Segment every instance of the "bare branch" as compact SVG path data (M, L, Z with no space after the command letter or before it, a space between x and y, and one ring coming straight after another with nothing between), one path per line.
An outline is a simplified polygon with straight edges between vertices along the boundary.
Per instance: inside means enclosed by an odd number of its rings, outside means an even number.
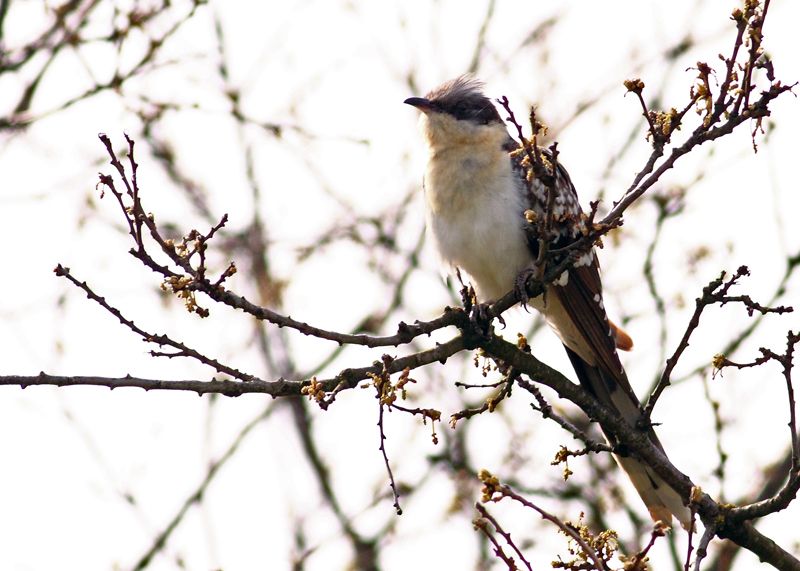
M529 571L532 571L532 567L512 538L510 533L505 531L496 519L488 511L481 503L475 502L475 507L484 519L491 523L497 531L504 539L508 545L512 548L520 559L525 565ZM489 533L484 523L479 521L473 523L475 527L483 531L486 535L495 545L496 553L499 551L498 555L502 557L502 550L493 538ZM505 559L510 569L515 569L516 566L512 567L513 562Z
M43 372L35 376L9 375L0 376L0 386L17 386L24 388L35 386L54 386L58 387L89 386L106 387L110 389L127 388L139 388L149 391L184 391L196 393L200 396L208 394L219 394L231 397L236 397L246 394L266 394L274 397L300 394L301 383L293 382L280 379L271 382L255 379L245 383L226 380L169 380L141 378L129 375L122 377L89 376L83 375L66 376L50 375Z
M726 281L724 272L703 289L702 297L696 299L695 310L687 326L683 336L672 356L667 361L666 366L657 385L650 396L644 409L645 418L650 418L655 405L663 391L671 384L672 373L680 358L689 345L690 338L699 325L701 316L707 307L715 304L724 305L728 303L739 303L744 304L750 316L755 312L763 314L771 313L780 314L792 312L794 308L785 306L767 307L753 301L747 296L729 296L728 291L743 277L749 275L749 269L745 266L740 266L733 275Z
M596 571L606 571L605 563L594 549L588 545L586 541L576 529L513 491L509 486L500 484L499 480L486 470L482 470L478 476L483 484L482 497L482 502L498 502L507 497L538 513L544 519L556 525L562 533L574 540L581 548L586 557L591 561Z
M137 326L132 320L127 318L117 309L109 304L105 299L94 292L85 281L81 282L72 275L69 268L65 268L60 263L54 270L57 276L64 277L77 287L86 293L87 298L95 302L112 315L118 319L120 323L141 337L143 341L161 346L166 346L174 348L175 352L168 353L151 351L151 355L155 356L178 357L184 357L191 358L219 372L240 380L248 382L256 380L256 377L224 364L197 351L178 341L173 340L167 334L152 334Z

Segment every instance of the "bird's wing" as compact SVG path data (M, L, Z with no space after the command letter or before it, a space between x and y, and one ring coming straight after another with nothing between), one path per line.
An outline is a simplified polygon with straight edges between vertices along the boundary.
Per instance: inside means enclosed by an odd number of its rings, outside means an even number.
M566 275L547 288L547 295L557 298L546 303L555 309L547 316L556 330L560 332L565 345L591 365L602 369L605 377L616 382L638 410L639 402L628 381L616 350L617 335L612 329L603 304L601 280L598 261L594 251L590 250L582 255L573 267L566 271ZM553 223L558 236L553 244L552 248L563 248L582 236L583 213L573 184L568 173L561 164L557 164L555 192L552 213L555 219ZM513 169L523 180L530 208L536 213L538 221L542 221L546 212L547 191L543 183L533 176L525 150L518 148L510 153ZM534 259L539 255L539 240L536 224L530 224L527 233L529 248ZM554 162L551 153L545 149L539 149L545 161ZM559 263L561 259L554 259L553 263Z
M615 382L638 409L639 402L627 378L616 349L615 337L603 306L602 289L597 260L594 252L590 252L591 261L588 265L574 266L568 270L566 282L561 281L548 288L548 293L555 296L562 307L567 318L577 332L577 346L570 348L590 364L599 368L605 373L604 377ZM609 387L612 392L617 388Z
M566 274L547 287L545 295L551 298L544 303L546 319L560 336L581 385L593 394L602 404L615 410L634 427L640 417L640 404L629 382L616 350L618 337L623 339L623 345L630 345L627 335L617 333L607 317L603 302L599 263L593 250L582 255ZM645 464L633 457L615 455L616 460L628 475L654 520L670 521L674 514L687 530L691 524L689 511L683 504L682 498ZM558 248L568 245L581 237L582 212L575 189L565 169L558 164L553 214L558 235L552 247ZM535 212L541 221L546 211L547 191L542 183L532 178L522 153L518 150L511 153L512 167L524 180L530 207ZM536 227L527 232L529 248L534 259L538 256L539 244ZM651 441L663 452L663 448L651 427L646 431ZM546 150L541 150L551 162L552 158ZM604 430L612 444L616 440Z

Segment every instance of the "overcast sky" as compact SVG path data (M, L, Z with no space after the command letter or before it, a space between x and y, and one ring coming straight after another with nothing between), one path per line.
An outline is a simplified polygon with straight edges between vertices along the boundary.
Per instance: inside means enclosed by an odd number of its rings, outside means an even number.
M471 68L488 4L451 1L371 2L287 1L279 2L213 1L202 7L169 38L157 59L116 91L107 90L71 105L71 99L135 65L147 48L146 34L161 34L190 9L179 0L146 32L134 32L121 48L100 41L63 50L46 70L26 117L35 121L24 130L0 132L0 374L74 374L209 379L212 373L189 361L152 359L143 343L51 271L60 262L155 332L167 330L255 374L266 374L241 315L218 310L200 327L197 318L159 298L156 278L132 260L114 203L95 188L98 171L111 172L96 134L106 132L120 149L126 132L138 140L139 181L157 218L191 227L208 224L158 165L142 131L141 115L158 103L173 105L156 124L156 136L170 145L180 164L206 194L214 218L228 212L232 230L248 225L253 208L260 209L269 228L275 274L290 282L283 297L286 313L330 329L347 330L370 308L382 308L389 287L368 270L365 255L339 245L300 268L296 248L307 246L318 230L360 216L374 216L400 205L408 192L421 187L424 156L414 110L401 102ZM0 456L4 464L0 500L0 566L4 569L127 569L136 561L239 430L266 405L255 395L216 403L188 394L150 394L139 390L0 388ZM649 153L637 101L624 93L623 80L639 76L665 107L684 105L700 59L719 65L717 54L729 52L733 36L730 2L633 0L622 2L496 2L486 27L475 70L493 97L507 95L521 118L533 103L549 126L584 204L601 195L606 204L623 193ZM783 274L786 256L798 253L798 102L789 94L773 105L774 127L754 155L748 127L692 155L662 181L664 190L689 185L684 216L664 228L655 272L671 313L670 341L675 342L701 288L722 270L749 265L748 294L766 302ZM180 557L189 569L289 569L293 540L284 521L307 520L307 531L320 548L308 559L308 569L344 569L349 553L332 517L322 509L309 468L296 458L297 441L288 412L279 408L245 443L200 507L192 512L151 569L174 569ZM774 460L786 444L785 388L780 378L729 373L709 385L731 427L728 498L749 490L755 478L752 468ZM358 525L368 528L391 517L390 503L366 510L374 490L386 487L371 396L351 394L318 418L317 429ZM457 543L473 532L467 519L442 526L454 492L447 478L436 476L406 511L385 551L385 569L430 568L473 568L477 549ZM637 347L656 347L660 330L641 316L654 311L640 272L644 244L653 232L655 212L643 205L601 253L608 308L620 318L627 316ZM660 433L673 462L717 494L712 421L700 382L665 395L662 413L696 421L667 423ZM778 76L791 83L800 77L797 1L772 1L765 33ZM436 449L416 419L392 418L393 459L402 478L413 480ZM450 300L433 253L424 249L421 271L410 280L407 320L433 318ZM3 26L3 42L10 52L41 33L53 19L52 2L12 1ZM747 325L743 312L717 311L688 354L683 373L708 362L730 333ZM16 72L0 74L0 108L6 117L44 61L35 58ZM781 348L787 329L800 329L796 315L772 320L741 354L741 361L754 357L758 346ZM664 356L644 350L625 359L628 372L641 395ZM123 22L110 9L128 2L101 2L89 15L81 37L101 37ZM232 122L218 67L222 60L251 125L241 130ZM332 348L299 336L291 339L300 370L311 367ZM401 234L402 248L412 248L424 224L418 192ZM242 142L250 143L263 196L255 203L243 167ZM569 369L554 338L542 337L536 352L554 365ZM371 363L380 353L352 350L325 371ZM768 535L799 516L797 506L763 523ZM700 245L711 251L697 273L687 271L687 261ZM486 440L506 434L501 421L480 423ZM524 330L531 317L512 311L508 331ZM662 55L688 38L692 47L672 61ZM435 399L449 415L447 393L439 386ZM534 556L537 568L548 565L549 549ZM633 135L632 146L617 163L611 161ZM500 460L488 449L482 457L488 468ZM665 561L667 549L659 544L653 558ZM753 568L754 558L741 558L739 569ZM282 128L280 138L257 123ZM519 404L525 422L538 422ZM232 281L244 291L253 284ZM320 279L329 298L319 295Z

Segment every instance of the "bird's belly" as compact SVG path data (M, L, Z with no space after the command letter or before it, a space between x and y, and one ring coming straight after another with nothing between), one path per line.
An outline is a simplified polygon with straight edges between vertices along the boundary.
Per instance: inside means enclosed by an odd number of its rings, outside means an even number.
M482 201L479 197L462 204L460 209L446 209L429 218L429 226L435 243L443 260L450 265L457 267L468 274L481 302L496 300L511 290L518 274L532 263L523 229L522 204L514 197L505 198L494 196Z

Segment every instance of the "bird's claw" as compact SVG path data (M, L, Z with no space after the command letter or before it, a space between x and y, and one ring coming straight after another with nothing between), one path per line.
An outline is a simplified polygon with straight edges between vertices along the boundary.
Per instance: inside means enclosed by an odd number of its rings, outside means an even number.
M530 299L527 290L527 283L529 279L537 274L536 268L530 267L522 270L515 279L514 284L514 291L516 296L523 308L528 309L528 303Z
M491 303L481 303L477 301L477 297L474 290L471 286L464 286L460 291L464 308L468 315L471 329L481 337L487 339L491 337L492 327L492 322L495 317L491 309ZM506 324L501 315L496 315L498 320L505 328Z
M506 327L506 323L502 315L493 315L491 308L492 303L478 303L472 306L469 314L471 323L475 331L479 333L483 337L488 339L492 331L492 323L495 318L502 325L502 329Z
M474 330L484 337L487 337L491 330L492 316L489 310L489 304L483 303L475 303L472 307L469 313L470 322L472 325Z

